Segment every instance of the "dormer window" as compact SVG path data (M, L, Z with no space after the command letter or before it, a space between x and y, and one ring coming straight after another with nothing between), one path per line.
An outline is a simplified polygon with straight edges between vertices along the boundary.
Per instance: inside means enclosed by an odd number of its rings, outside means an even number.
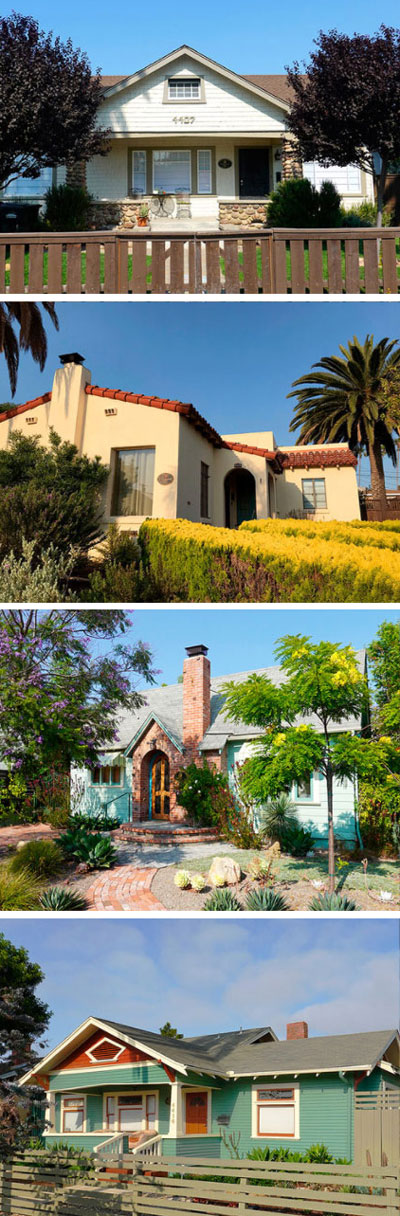
M181 101L200 100L201 96L201 83L200 78L192 77L184 78L178 77L168 79L168 99L171 101Z

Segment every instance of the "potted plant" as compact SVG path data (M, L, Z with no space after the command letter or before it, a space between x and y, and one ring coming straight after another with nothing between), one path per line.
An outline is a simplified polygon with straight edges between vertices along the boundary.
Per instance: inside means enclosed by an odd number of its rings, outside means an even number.
M140 207L138 216L137 217L137 225L143 227L148 225L149 212L149 208L147 203L142 203Z

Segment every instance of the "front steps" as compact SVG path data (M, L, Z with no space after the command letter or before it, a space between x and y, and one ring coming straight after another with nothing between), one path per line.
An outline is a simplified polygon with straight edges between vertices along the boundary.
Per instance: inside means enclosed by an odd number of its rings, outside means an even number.
M163 846L168 845L217 843L218 835L217 830L209 827L191 827L184 824L175 824L164 821L160 823L144 823L136 822L123 824L113 836L122 842L134 843L143 846L153 844Z

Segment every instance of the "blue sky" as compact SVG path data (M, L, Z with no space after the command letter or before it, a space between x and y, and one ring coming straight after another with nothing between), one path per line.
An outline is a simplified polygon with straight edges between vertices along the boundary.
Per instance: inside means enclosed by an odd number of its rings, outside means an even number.
M48 323L49 351L46 368L42 374L28 355L22 355L15 402L22 402L50 389L59 353L79 349L92 373L93 382L101 385L191 402L222 434L273 428L278 443L295 442L296 436L288 433L294 402L285 399L295 378L307 372L323 355L339 353L338 346L356 334L363 341L368 331L378 339L385 336L400 339L399 311L393 301L287 302L155 302L67 302L56 305L61 328L57 334ZM0 360L0 402L11 398L4 358ZM395 472L389 465L387 486L395 485ZM369 464L364 457L362 481L368 480Z
M200 643L208 646L212 672L216 676L271 665L274 661L274 646L279 637L288 633L301 633L312 637L314 641L327 640L360 648L369 645L383 620L399 620L399 613L365 608L361 610L335 609L279 609L271 608L234 609L174 608L172 609L135 609L132 614L131 641L141 639L150 646L158 674L157 682L174 683L181 673L186 646Z
M399 925L396 919L289 919L227 921L172 918L168 920L42 919L3 919L1 929L15 945L27 947L31 959L39 963L47 977L40 991L54 1013L48 1037L49 1047L59 1041L90 1014L157 1030L168 1019L186 1035L248 1026L271 1024L280 1038L285 1036L286 1021L307 1019L311 1034L346 1033L397 1026L399 1019Z
M374 33L382 20L389 25L398 23L398 4L393 0L386 0L383 11L377 8L376 0L354 0L350 6L346 0L304 0L301 5L290 0L284 5L266 4L264 0L254 0L248 10L234 0L206 0L189 5L186 0L174 0L173 5L161 0L152 0L151 9L137 0L120 0L115 13L105 0L74 0L56 6L49 0L30 0L29 5L18 10L32 14L46 31L52 29L64 40L68 37L88 53L93 67L100 66L105 73L129 74L183 43L187 43L239 73L271 73L283 71L287 63L306 57L321 26L326 30L334 27L349 34L355 32ZM3 14L8 15L15 5L11 3L3 6Z

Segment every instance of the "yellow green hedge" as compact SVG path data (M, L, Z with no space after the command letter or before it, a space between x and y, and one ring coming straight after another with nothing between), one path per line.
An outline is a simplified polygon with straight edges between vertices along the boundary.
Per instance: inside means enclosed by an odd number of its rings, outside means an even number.
M321 541L335 541L346 544L390 549L394 551L400 551L400 531L391 528L385 529L382 524L357 521L352 522L332 521L327 522L321 521L286 519L264 519L247 521L240 525L239 531L250 532L273 536L300 536L308 539L315 537Z
M368 544L353 542L345 524L304 526L309 521L269 521L268 526L253 528L244 527L236 531L178 520L152 520L143 524L140 531L145 577L151 599L166 602L391 602L400 600L400 554L382 546L380 536L374 544L368 535ZM322 538L319 528L331 527L330 537ZM302 526L285 528L288 523Z

